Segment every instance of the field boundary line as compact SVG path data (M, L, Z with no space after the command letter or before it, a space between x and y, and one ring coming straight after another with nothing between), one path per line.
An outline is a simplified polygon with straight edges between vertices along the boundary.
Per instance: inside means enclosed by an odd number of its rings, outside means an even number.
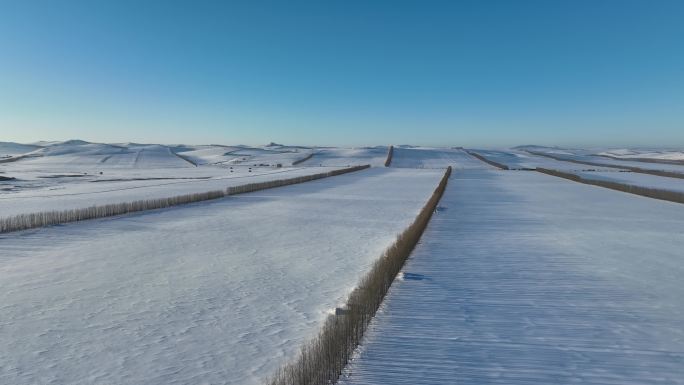
M481 161L493 166L502 170L507 170L511 169L509 167L505 165L491 160L482 155L470 150L465 150L465 152Z
M316 337L303 345L297 358L278 369L271 379L266 382L270 385L315 385L336 383L360 342L368 326L386 295L391 285L420 239L430 220L446 188L452 169L448 167L437 187L412 223L399 235L394 243L387 248L379 259L375 261L369 272L362 277L359 284L348 297L345 307L328 316Z
M393 154L394 146L392 145L390 145L388 149L387 156L384 165L386 167L390 167L393 158Z
M268 181L228 187L227 189L181 195L164 198L149 199L118 203L92 206L65 210L56 210L14 215L0 219L0 234L80 221L117 216L126 214L171 207L192 203L217 199L232 195L301 183L323 178L340 175L365 169L371 165L364 165L334 170L322 173Z
M584 178L579 175L550 169L541 168L537 168L536 171L544 174L562 178L584 184L596 186L623 192L656 199L677 203L684 203L684 192L680 192L646 187L626 184L617 182L602 180Z
M673 171L656 170L644 169L637 167L624 165L624 166L619 165L607 164L596 162L584 161L573 159L569 159L549 154L527 150L523 150L532 155L541 156L556 160L558 161L589 165L599 167L603 167L627 170L637 173L647 174L665 177L684 179L684 173L672 172Z

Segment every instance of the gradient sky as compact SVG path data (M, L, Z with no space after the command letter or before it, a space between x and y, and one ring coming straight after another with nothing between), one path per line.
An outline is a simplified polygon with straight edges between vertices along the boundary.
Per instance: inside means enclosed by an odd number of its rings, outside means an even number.
M110 0L62 1L0 0L0 141L62 140L76 138L93 141L120 142L262 144L273 141L291 144L324 145L399 144L489 146L525 144L647 146L684 146L684 1L651 0L425 1L146 1Z

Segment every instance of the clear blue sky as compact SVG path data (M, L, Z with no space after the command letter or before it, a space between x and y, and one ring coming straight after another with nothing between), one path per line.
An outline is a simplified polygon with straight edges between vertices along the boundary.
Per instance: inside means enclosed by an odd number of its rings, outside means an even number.
M684 145L684 1L651 0L427 1L141 1L115 0L62 1L0 0L0 141L60 140L74 138L96 141L127 141L173 143L231 143L260 144L271 141L323 145L402 144L493 146L524 144L591 145Z

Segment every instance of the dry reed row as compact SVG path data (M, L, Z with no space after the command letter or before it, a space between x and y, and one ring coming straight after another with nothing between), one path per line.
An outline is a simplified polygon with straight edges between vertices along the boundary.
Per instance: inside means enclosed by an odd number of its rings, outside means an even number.
M387 157L385 162L384 165L385 167L389 167L391 164L393 156L393 145L390 145L388 149Z
M600 167L613 168L627 170L632 172L667 177L684 179L684 173L660 170L641 169L643 168L624 165L617 165L571 159L540 152L526 150L524 151L530 154L545 157L560 161L589 165Z
M311 153L305 157L297 160L292 163L293 166L304 162L310 159L314 156L314 154L313 152Z
M450 166L432 195L411 225L400 234L395 241L374 264L350 295L345 308L340 314L329 316L317 336L303 346L296 360L280 368L268 383L270 385L319 385L335 383L354 352L371 320L384 298L390 286L419 240L445 190L451 171Z
M46 226L106 217L154 209L165 208L178 205L220 198L224 197L225 193L220 190L208 192L189 194L166 198L139 200L130 202L93 206L89 207L58 211L52 211L24 214L20 214L5 218L0 219L0 233L4 233Z
M466 152L472 156L486 163L503 170L509 170L509 167L505 165L491 160L475 152L467 150Z
M356 171L368 168L370 165L364 165L311 175L296 177L287 179L264 182L231 187L225 190L220 190L182 195L166 198L148 199L129 202L101 205L57 211L50 211L24 214L20 214L0 219L0 233L5 233L53 225L114 216L143 211L164 208L191 203L221 198L230 195L295 184Z
M629 193L646 197L678 203L684 203L684 193L675 191L657 189L639 186L629 185L617 182L591 179L587 179L575 174L563 172L556 170L537 168L536 171L546 174L566 179L585 184L592 185Z
M362 170L371 167L368 165L363 165L361 166L356 166L343 169L334 170L328 172L302 176L286 179L268 181L253 183L237 186L228 187L227 191L227 195L232 195L251 192L266 189L296 184L346 173Z

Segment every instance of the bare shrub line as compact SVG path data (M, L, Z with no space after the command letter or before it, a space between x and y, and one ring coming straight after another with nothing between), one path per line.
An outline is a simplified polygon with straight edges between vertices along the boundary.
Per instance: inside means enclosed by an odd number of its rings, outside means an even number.
M293 166L304 162L310 159L314 156L314 154L313 152L311 153L305 157L297 160L293 162L292 163Z
M227 188L226 195L232 195L245 193L267 189L284 186L301 183L314 180L361 170L371 167L368 165L362 165L347 168L334 170L322 173L307 175L285 179L276 180L252 183L238 186L232 186Z
M181 195L172 197L141 200L136 201L102 205L96 205L88 207L65 210L58 210L24 214L20 214L0 219L0 233L5 233L79 221L101 218L175 206L197 202L218 199L230 195L295 184L356 171L370 167L369 164L310 175L230 187L225 190L219 190Z
M663 200L678 203L684 203L684 193L675 191L665 190L645 187L625 184L617 182L584 178L578 175L555 170L541 168L537 168L536 171L546 174L566 179L585 184L597 186L633 194L655 199Z
M658 170L642 169L642 168L624 165L617 165L571 159L566 158L536 151L524 150L526 152L533 155L541 156L564 162L570 162L572 163L589 165L601 167L612 168L627 170L637 173L647 174L666 177L684 179L684 173L673 172L671 171Z
M89 207L57 211L50 211L16 215L9 217L0 219L0 233L4 233L66 223L113 216L142 211L170 207L190 203L225 197L223 190L217 190L206 192L182 195L168 198L164 198L141 200L130 202L102 205L98 205Z
M610 159L621 161L634 161L646 163L668 164L677 165L684 165L684 160L676 159L670 159L648 158L640 158L642 157L634 158L623 158L604 154L602 155L597 155L603 157Z
M333 384L337 382L341 373L359 344L365 331L387 293L392 283L422 235L446 188L452 167L448 167L438 186L411 225L398 235L396 240L373 265L371 269L360 281L348 298L344 312L338 315L331 315L327 318L317 336L303 345L297 358L279 369L267 383L271 385L314 385Z
M466 151L467 153L483 162L484 162L500 169L505 170L509 170L509 167L503 164L496 162L485 157L473 151L467 150Z
M385 163L384 164L385 167L389 167L391 164L393 157L393 149L394 149L393 145L390 145L388 149L388 151Z

